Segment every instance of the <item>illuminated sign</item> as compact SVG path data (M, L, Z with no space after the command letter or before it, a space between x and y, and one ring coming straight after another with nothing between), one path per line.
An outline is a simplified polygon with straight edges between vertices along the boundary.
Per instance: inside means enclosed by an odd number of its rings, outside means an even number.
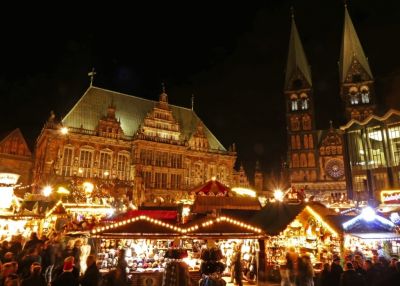
M0 173L0 184L8 185L12 185L16 184L20 176L20 175L12 173Z
M381 191L381 202L384 204L400 204L400 190L385 190Z

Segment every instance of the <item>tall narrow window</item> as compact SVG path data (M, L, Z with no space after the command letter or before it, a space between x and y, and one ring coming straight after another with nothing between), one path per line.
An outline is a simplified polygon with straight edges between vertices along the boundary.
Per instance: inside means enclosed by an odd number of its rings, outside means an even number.
M71 147L64 147L63 157L62 164L62 176L67 176L67 177L72 175L73 157L73 148Z
M89 150L81 150L80 152L79 171L79 175L83 177L91 177L92 173L93 155L93 151Z
M102 178L106 178L104 179L110 178L111 172L111 166L112 154L109 152L100 152L99 177Z
M123 180L128 180L130 179L129 174L129 159L128 155L122 154L118 154L117 175L118 179Z

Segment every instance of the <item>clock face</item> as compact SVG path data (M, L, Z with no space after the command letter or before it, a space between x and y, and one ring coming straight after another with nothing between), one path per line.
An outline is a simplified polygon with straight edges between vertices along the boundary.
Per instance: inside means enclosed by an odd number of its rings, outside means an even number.
M336 179L343 177L344 173L344 165L342 160L338 159L331 159L326 163L325 168L326 173L331 177L331 178Z

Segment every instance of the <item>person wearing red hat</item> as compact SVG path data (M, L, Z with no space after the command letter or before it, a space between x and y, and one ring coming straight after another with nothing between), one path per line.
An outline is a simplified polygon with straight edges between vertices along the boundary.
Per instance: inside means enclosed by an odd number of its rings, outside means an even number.
M69 256L64 260L63 271L60 275L56 277L54 281L51 284L51 286L79 286L78 278L76 276L73 272L74 272L74 258L73 256Z

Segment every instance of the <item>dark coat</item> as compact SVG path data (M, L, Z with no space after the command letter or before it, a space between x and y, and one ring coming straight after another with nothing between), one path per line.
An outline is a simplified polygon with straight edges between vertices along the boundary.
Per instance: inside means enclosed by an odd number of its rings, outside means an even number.
M344 272L343 273L341 277L340 286L365 286L365 283L363 277L352 269L351 270L347 270Z
M81 286L98 286L100 278L100 274L98 269L95 263L92 264L92 265L87 268L84 274L79 280Z
M338 286L340 282L341 276L342 272L343 274L343 269L340 265L333 263L331 265L331 277L332 285L334 286Z
M51 286L79 286L79 284L78 280L72 272L64 272L57 277L55 279L51 284Z
M22 280L21 285L22 286L47 286L47 285L43 276L39 274L40 275L32 275L27 278Z

